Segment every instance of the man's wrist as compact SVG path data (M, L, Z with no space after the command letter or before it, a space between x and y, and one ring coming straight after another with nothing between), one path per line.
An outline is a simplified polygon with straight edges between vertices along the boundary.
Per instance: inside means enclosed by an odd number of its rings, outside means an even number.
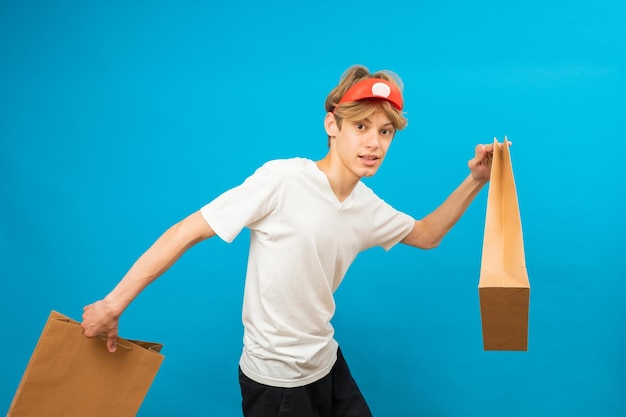
M118 299L115 294L111 293L105 297L102 301L105 308L109 311L111 315L117 318L122 314L126 307L126 305Z
M482 188L484 186L489 182L489 178L476 178L471 172L468 177L468 178L473 185L478 188Z

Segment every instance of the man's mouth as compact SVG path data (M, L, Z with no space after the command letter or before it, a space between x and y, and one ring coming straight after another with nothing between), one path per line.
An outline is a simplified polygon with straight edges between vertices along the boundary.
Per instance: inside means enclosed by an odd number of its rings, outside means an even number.
M359 157L361 160L363 165L370 167L374 167L379 159L379 156L368 154L365 155L360 155Z

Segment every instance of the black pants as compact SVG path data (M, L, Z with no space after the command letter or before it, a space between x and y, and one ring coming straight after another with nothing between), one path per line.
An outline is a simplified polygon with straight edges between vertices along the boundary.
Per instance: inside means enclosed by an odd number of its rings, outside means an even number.
M239 369L239 378L242 396L242 405L244 417L372 417L370 410L356 383L352 377L346 362L340 350L338 350L336 363L329 374L320 380L305 386L292 388L286 388L274 387L258 383L248 378Z

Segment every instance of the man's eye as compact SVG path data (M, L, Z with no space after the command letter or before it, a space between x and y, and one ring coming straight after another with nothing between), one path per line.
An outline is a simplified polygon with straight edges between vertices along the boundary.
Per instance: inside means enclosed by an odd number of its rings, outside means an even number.
M365 125L358 123L357 122L356 127L359 130L363 130L365 129Z
M392 130L384 129L382 129L381 132L381 134L385 135L389 135L393 134Z

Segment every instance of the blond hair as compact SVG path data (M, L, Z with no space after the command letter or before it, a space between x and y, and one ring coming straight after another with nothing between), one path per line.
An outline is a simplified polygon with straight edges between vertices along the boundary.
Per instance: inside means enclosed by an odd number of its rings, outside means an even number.
M361 65L355 65L346 70L340 79L339 83L329 94L326 99L325 106L326 112L333 112L338 126L341 130L341 124L343 119L353 121L364 120L376 111L382 109L390 120L396 130L401 130L405 128L408 123L402 112L394 107L386 100L361 100L349 103L344 103L340 106L337 104L349 88L356 83L363 79L370 78L377 78L385 80L394 84L402 91L403 84L400 78L394 73L390 71L384 70L372 73L365 67Z

